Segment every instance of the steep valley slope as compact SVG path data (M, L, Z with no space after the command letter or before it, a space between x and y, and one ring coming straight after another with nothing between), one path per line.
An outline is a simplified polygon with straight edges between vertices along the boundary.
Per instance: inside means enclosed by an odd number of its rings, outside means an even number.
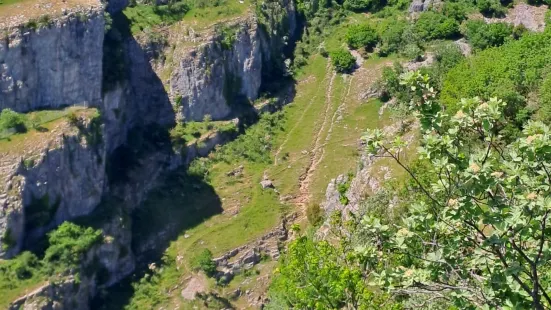
M472 32L440 11L439 2L417 1L391 4L386 8L356 10L347 8L351 0L334 2L279 0L160 1L0 0L0 309L262 309L270 304L269 288L289 241L294 241L299 230L314 236L328 234L330 217L334 211L354 214L371 194L405 180L404 172L387 158L368 157L362 139L365 129L381 129L383 133L404 138L404 162L416 158L419 125L394 102L409 101L397 77L406 70L424 70L440 85L453 65L472 65L464 55L498 51L497 46L518 40L529 31L504 24L528 25L531 30L544 31L547 6L511 5L507 17L489 19L471 10L456 18L484 26L497 22L503 42ZM355 40L369 39L370 30L377 42L354 48ZM436 26L417 16L424 14L454 29ZM523 88L528 107L536 91ZM349 29L367 29L368 34L359 39ZM451 86L447 94L451 98L461 92ZM538 18L523 18L525 10Z

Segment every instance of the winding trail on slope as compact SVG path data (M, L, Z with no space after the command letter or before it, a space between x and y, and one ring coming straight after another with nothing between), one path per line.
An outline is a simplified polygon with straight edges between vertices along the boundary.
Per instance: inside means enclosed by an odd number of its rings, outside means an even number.
M309 161L305 171L299 178L299 195L294 199L294 203L304 211L304 208L308 203L310 199L309 187L311 176L316 168L322 153L324 152L322 141L323 134L328 124L331 106L331 102L334 80L338 74L333 70L329 86L326 91L325 96L325 101L326 109L325 109L321 128L316 133L314 146L310 152ZM303 216L306 212L301 212ZM334 121L331 118L331 123Z
M331 106L331 95L333 91L331 83L326 93L326 102L327 106L322 127L316 134L316 142L312 150L309 154L311 155L309 163L305 172L300 177L300 182L299 195L293 201L297 207L301 209L301 218L305 216L305 208L312 197L312 193L310 193L310 185L319 165L323 161L325 154L325 146L330 144L331 136L335 125L346 109L352 91L354 80L359 78L363 83L362 88L370 87L380 75L382 68L389 65L391 62L384 62L368 69L361 66L361 61L357 59L362 56L356 55L359 69L349 76L346 90L339 101L340 104L333 113L330 121L327 120L329 111ZM327 125L330 125L324 140L323 138L324 131Z
M277 166L279 156L284 147L288 142L290 138L292 133L298 128L298 126L302 124L302 121L312 105L317 98L320 90L327 80L328 76L327 72L331 71L331 66L330 61L328 61L325 69L326 73L324 79L320 83L317 88L316 94L312 97L308 103L308 105L302 112L300 117L291 129L287 134L285 139L278 149L274 156L274 166Z
M348 96L349 96L354 76L351 76L348 83L347 91L343 93L343 96L340 101L340 104L335 111L331 119L329 129L325 138L324 143L319 146L319 151L314 155L318 158L316 160L315 158L307 171L305 178L301 182L300 186L301 191L307 194L308 202L311 197L311 193L309 193L309 187L314 173L319 165L323 159L325 154L325 145L330 141L332 131L337 119L343 112L346 106Z

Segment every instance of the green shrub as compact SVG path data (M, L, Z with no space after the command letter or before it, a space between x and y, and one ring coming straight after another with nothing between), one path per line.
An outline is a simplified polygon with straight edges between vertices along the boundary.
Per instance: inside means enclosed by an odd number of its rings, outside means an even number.
M381 6L381 2L378 0L345 0L343 4L343 7L347 10L348 10L356 12L373 11L379 9Z
M467 17L467 12L468 8L465 2L445 2L443 8L442 13L446 16L455 20L459 23L463 22Z
M49 15L45 14L45 15L40 16L38 20L39 27L47 27L51 25L53 21Z
M348 50L340 49L330 53L331 61L333 66L337 72L342 73L350 72L354 68L356 64L355 58L353 56Z
M14 130L19 133L23 133L27 131L27 125L26 127L27 120L27 116L23 114L18 113L10 109L4 109L0 114L0 130Z
M363 48L370 49L376 45L378 41L378 36L376 32L373 28L366 24L361 24L359 25L355 25L348 27L345 37L345 40L350 48L355 49Z
M517 40L521 38L524 35L530 32L529 31L523 24L521 24L519 25L514 27L512 33L512 37Z
M212 252L208 249L204 249L199 255L195 257L192 263L192 267L197 270L202 270L207 276L211 277L215 275L217 266L215 262L213 260L213 256Z
M387 24L380 30L379 34L380 40L379 53L382 57L398 51L406 44L403 36L405 31L408 26L407 22L403 20L393 20Z
M188 169L188 175L199 178L200 179L207 179L210 166L211 166L211 162L206 158L198 158L194 160L193 160L190 165Z
M64 222L55 230L48 234L49 247L47 249L45 253L44 260L50 263L55 263L64 266L70 267L79 265L84 254L93 246L102 242L103 238L101 230L95 230L91 227L85 228L69 222Z
M476 5L478 9L484 16L489 17L504 17L507 11L501 4L499 0L477 0Z
M319 225L322 222L323 218L323 211L320 206L321 205L314 203L312 203L307 206L306 213L307 218L310 225L315 226Z
M439 44L434 47L434 56L436 61L431 66L427 67L421 69L422 72L430 77L435 88L439 90L441 89L443 81L448 71L465 59L465 58L460 49L455 43L444 42Z
M3 288L8 283L14 286L17 284L17 281L31 278L36 274L40 273L41 263L37 257L32 252L25 251L20 254L16 257L5 262L0 263L0 282Z
M27 279L32 277L36 269L40 267L40 262L38 258L32 252L25 251L18 256L18 259L14 260L12 267L14 272L18 279Z
M417 61L421 60L424 54L424 50L416 43L411 43L403 47L400 53L402 56L409 60Z
M399 102L409 101L408 93L405 88L405 86L400 83L400 76L404 71L403 67L397 62L391 67L387 67L383 68L382 74L381 78L378 83L382 94L382 100L386 101L393 97L397 98Z
M435 47L434 52L435 59L438 65L448 70L454 67L466 58L462 53L459 47L455 44L451 43L441 44Z
M443 14L432 11L428 11L421 14L418 19L415 23L414 30L417 36L422 40L449 39L454 37L459 34L459 26L458 22L454 19L449 17L444 16Z
M339 200L342 205L348 205L349 201L348 196L347 198L346 194L350 186L350 182L351 180L350 179L346 181L347 182L337 184L337 188L339 195Z
M487 24L481 20L472 20L466 22L462 28L463 33L473 48L481 50L492 47L503 45L507 40L512 39L513 31L513 26L505 23L493 23Z

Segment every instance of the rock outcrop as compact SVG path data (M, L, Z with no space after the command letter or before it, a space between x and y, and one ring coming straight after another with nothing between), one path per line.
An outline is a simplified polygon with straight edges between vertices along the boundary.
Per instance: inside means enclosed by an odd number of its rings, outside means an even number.
M341 175L329 182L326 191L325 200L320 206L328 216L336 211L342 212L342 217L347 218L349 213L358 214L363 210L363 203L367 197L377 193L383 188L385 183L393 178L394 171L380 161L390 160L387 158L382 158L367 154L365 151L365 145L360 140L359 147L361 155L359 162L359 166L356 172L353 176ZM416 139L416 131L418 127L418 123L412 123L407 126L408 129L403 138L406 144L405 150L413 152ZM397 134L401 129L404 124L397 122L387 126L382 130L388 138ZM321 236L327 231L328 223L325 223L320 232ZM339 191L339 187L347 189L345 192Z
M510 8L504 18L483 18L488 23L501 22L505 22L511 24L515 26L523 25L527 29L531 31L540 32L544 31L547 22L546 17L546 13L549 7L546 5L533 6L525 3L517 3L514 7Z

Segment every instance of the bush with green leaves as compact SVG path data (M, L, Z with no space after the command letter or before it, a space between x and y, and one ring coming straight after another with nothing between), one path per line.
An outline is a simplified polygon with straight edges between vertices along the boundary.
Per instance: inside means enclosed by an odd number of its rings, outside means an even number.
M421 13L414 26L414 30L417 36L422 40L448 39L453 38L459 34L459 26L458 22L454 19L433 11L429 11Z
M395 62L393 67L384 67L383 69L381 78L378 82L378 87L380 88L382 95L382 100L386 101L394 97L400 102L407 101L407 98L402 97L403 94L406 94L405 86L400 83L400 79L399 77L404 71L403 67L399 63Z
M78 266L80 263L84 254L93 246L102 242L103 240L102 230L95 230L90 227L86 228L70 222L64 222L55 230L48 234L49 245L45 253L44 260L46 262L58 264L62 266Z
M380 0L344 0L343 5L345 9L350 11L357 12L374 11L380 8L382 4Z
M507 11L506 8L502 6L501 2L498 0L476 0L476 5L478 9L484 16L489 17L504 17Z
M366 24L359 24L348 27L347 31L345 35L345 40L349 47L353 49L361 49L359 48L372 49L377 43L379 38L375 29Z
M399 54L409 60L414 61L420 61L422 60L424 55L424 51L422 47L418 44L416 43L411 43L402 47L402 48Z
M382 27L378 29L380 29L379 34L380 41L379 46L379 54L382 56L386 56L392 53L398 52L407 42L403 36L404 33L409 26L409 24L406 20L391 20Z
M469 7L467 3L463 2L445 2L442 9L442 13L446 16L455 20L459 23L463 22L467 18L467 14L469 10Z
M462 32L465 36L473 48L480 50L492 47L500 46L513 38L513 26L506 23L490 23L488 24L481 20L472 20L466 22L462 27Z
M443 81L450 70L460 63L465 60L465 56L463 55L459 47L456 44L447 42L436 45L433 50L435 61L432 65L428 67L423 69L423 73L428 74L433 80L433 86L440 90L442 87Z
M378 218L367 215L361 222L365 243L355 251L367 266L387 266L379 272L372 272L373 281L392 293L427 294L453 303L455 307L462 309L486 308L551 309L551 246L550 242L551 186L551 133L549 127L540 122L528 122L519 138L511 142L503 140L499 129L504 121L503 114L504 102L496 98L484 101L479 98L461 99L456 113L449 115L437 101L437 94L431 86L430 80L416 71L403 75L403 81L413 93L410 108L418 114L423 137L419 153L421 158L430 161L426 173L434 176L429 184L421 181L402 159L401 153L405 142L399 137L387 137L379 130L369 131L365 138L369 152L377 156L389 158L401 166L417 186L423 198L408 202L411 206L401 223L383 224ZM392 259L394 263L386 264L387 259ZM403 258L396 262L396 256Z
M19 133L23 133L27 131L27 125L26 127L27 119L26 115L16 112L10 109L4 109L0 114L0 131L5 130L14 130Z
M193 268L197 270L202 270L207 276L212 277L216 273L216 269L217 265L216 264L213 260L213 255L211 251L207 249L204 249L199 255L195 257L192 263Z
M356 61L354 57L348 50L344 49L340 49L330 53L331 62L335 70L340 73L346 73L352 71L356 65Z

